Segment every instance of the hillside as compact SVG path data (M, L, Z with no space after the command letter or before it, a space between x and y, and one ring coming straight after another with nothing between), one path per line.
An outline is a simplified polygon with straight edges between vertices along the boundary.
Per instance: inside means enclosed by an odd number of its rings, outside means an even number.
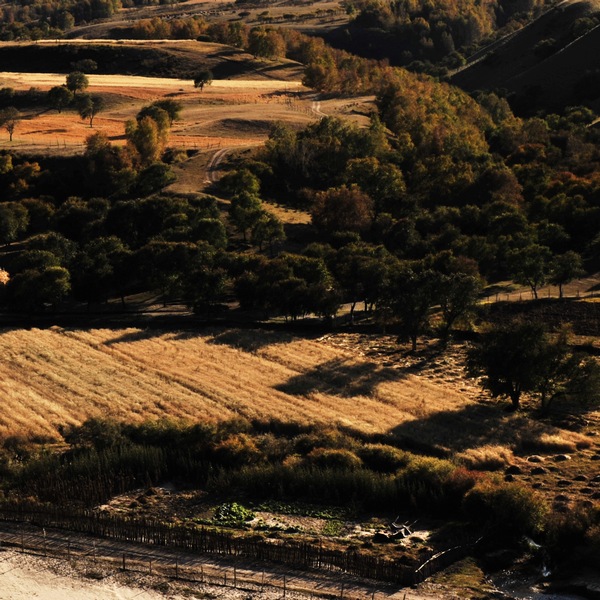
M239 417L341 425L366 433L393 432L411 443L452 453L487 444L517 445L528 439L533 444L558 431L542 423L534 424L522 416L504 413L502 404L479 404L482 393L474 381L465 379L460 348L418 365L394 343L394 336L331 335L318 338L302 338L285 333L211 329L202 333L127 329L78 330L55 327L46 329L0 331L0 370L5 410L0 419L0 435L42 439L57 439L60 425L80 423L88 418L106 416L133 423L159 419L217 421ZM493 418L497 426L491 431L485 423Z
M451 77L451 82L468 91L480 89L504 90L513 97L513 104L521 113L538 107L556 111L573 104L597 104L598 93L591 94L584 91L586 74L592 73L600 67L600 56L597 51L600 41L600 30L593 18L600 10L600 3L596 0L566 0L545 13L539 18L515 34L509 35L502 41L478 53L472 62Z
M210 69L215 79L227 79L236 77L298 80L301 76L301 65L291 60L265 61L257 60L248 53L230 46L191 40L147 40L143 41L127 40L114 41L100 40L64 40L58 41L47 41L0 44L0 64L14 72L70 73L75 62L88 59L97 63L96 74L114 74L191 79L200 69Z

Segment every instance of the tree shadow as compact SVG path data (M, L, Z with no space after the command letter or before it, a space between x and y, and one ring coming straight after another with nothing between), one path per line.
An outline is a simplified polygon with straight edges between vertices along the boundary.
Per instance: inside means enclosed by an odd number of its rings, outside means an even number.
M400 441L402 445L408 449L416 448L435 455L448 455L485 446L502 446L518 451L527 447L535 447L544 434L556 433L556 429L549 424L535 420L522 413L507 412L506 403L489 400L466 405L459 409L436 412L415 420L403 422L388 432Z
M297 338L293 334L280 331L259 330L251 329L229 329L213 334L212 339L206 341L210 344L221 345L225 345L251 353L255 352L260 349L275 344L287 344L292 342Z
M106 346L110 346L122 343L128 343L141 341L162 336L165 332L164 330L152 329L140 329L142 330L129 331L122 333L113 339L107 340L102 343Z
M380 383L402 380L406 376L403 370L384 366L371 362L364 362L358 363L353 360L340 358L328 361L305 373L292 377L286 382L277 386L276 390L292 395L306 395L312 392L319 392L346 397L367 396L371 395Z

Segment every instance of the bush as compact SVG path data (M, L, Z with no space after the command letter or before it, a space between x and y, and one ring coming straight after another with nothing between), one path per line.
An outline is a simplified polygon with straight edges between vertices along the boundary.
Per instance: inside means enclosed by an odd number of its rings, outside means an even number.
M462 494L458 500L454 498L455 488L447 487L451 480L456 467L448 461L429 457L415 457L404 470L399 473L395 480L399 499L407 503L411 508L421 510L430 510L442 514L447 514L456 509L462 499Z
M362 467L362 462L359 457L351 451L346 449L339 449L317 448L309 453L306 458L307 463L321 469L329 469L345 471L353 471Z
M366 467L374 471L385 473L394 473L400 468L406 466L410 460L407 453L395 447L383 444L368 444L358 450L358 455Z
M600 509L596 507L589 507L577 506L565 513L554 512L547 518L546 533L546 544L549 551L555 558L570 556L574 547L588 544L600 552Z
M230 503L224 503L217 508L213 517L213 522L223 525L235 527L243 524L254 519L255 515L253 511L235 502Z
M524 535L535 535L542 530L547 512L545 501L531 490L525 488L518 484L501 482L494 479L484 479L477 484L465 496L463 506L466 515L473 520L490 524L496 527L499 535L518 538Z
M229 467L243 466L255 463L264 458L264 457L253 438L246 434L241 433L230 437L222 441L215 446L213 450L213 455L215 462L222 466Z

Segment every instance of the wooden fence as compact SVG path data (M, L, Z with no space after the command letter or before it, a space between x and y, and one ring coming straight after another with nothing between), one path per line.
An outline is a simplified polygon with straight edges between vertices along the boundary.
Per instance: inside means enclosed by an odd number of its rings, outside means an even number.
M418 578L415 569L394 560L365 555L354 549L344 551L325 548L320 544L287 540L266 540L262 538L245 536L226 531L197 527L193 528L166 524L154 521L104 515L85 510L70 512L56 509L43 511L19 507L0 507L0 520L9 522L33 524L43 528L61 528L73 532L92 535L119 541L133 542L153 546L167 546L199 554L266 561L301 570L317 570L349 574L357 577L411 586Z

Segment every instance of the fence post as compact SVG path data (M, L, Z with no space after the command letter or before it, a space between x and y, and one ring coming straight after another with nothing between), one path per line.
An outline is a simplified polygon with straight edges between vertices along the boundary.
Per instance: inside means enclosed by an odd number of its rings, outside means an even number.
M343 600L344 596L344 582L341 583L340 598Z
M152 575L152 559L149 559L149 574Z
M68 538L67 543L67 557L70 561L70 538Z
M234 564L233 573L233 587L236 588L237 586L237 570L235 565Z
M265 581L265 572L263 569L262 573L261 586L261 593L264 589Z
M175 578L177 581L178 577L178 559L176 559L175 564Z
M23 529L21 525L20 529L21 545L21 552L24 553L24 540Z
M286 588L287 586L286 575L284 575L283 580L283 598L287 597L286 596Z
M122 570L125 571L126 571L126 555L127 554L123 553L122 560Z
M47 556L47 544L46 531L44 527L43 530L44 548L44 556Z

